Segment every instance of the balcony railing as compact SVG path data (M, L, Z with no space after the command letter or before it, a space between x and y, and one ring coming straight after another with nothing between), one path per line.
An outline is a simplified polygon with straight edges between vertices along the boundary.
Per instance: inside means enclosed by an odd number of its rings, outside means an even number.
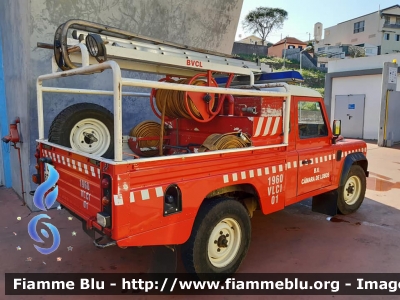
M400 24L396 24L384 23L383 27L385 28L389 28L400 29Z

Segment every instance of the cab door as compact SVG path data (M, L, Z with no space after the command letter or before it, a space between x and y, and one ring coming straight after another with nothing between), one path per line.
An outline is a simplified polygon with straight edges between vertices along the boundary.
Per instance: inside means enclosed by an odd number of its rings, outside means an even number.
M296 149L298 153L298 165L297 190L297 196L303 195L318 189L332 184L332 174L334 154L331 139L330 126L326 123L327 117L323 109L322 99L308 98L297 98L297 118L298 122L296 138Z

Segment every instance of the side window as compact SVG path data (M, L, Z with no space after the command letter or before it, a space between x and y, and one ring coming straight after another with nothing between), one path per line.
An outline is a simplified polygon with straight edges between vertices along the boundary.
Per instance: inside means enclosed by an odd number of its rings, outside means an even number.
M307 101L299 101L298 104L298 117L299 131L299 135L301 139L327 136L328 132L327 128L321 109L319 102Z

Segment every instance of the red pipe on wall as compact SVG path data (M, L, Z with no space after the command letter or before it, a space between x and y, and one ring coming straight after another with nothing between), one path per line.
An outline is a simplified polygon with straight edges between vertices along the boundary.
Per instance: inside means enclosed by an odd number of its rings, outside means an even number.
M20 139L20 137L18 129L18 125L16 125L20 123L20 118L18 117L16 118L15 118L14 122L10 124L9 129L9 135L6 136L2 138L2 141L7 144L7 143L11 142L13 147L17 150L18 150L18 155L20 167L20 177L22 189L22 195L23 205L25 205L26 204L24 196L25 193L23 181L22 164L20 151L20 147L17 147L17 143L22 143Z

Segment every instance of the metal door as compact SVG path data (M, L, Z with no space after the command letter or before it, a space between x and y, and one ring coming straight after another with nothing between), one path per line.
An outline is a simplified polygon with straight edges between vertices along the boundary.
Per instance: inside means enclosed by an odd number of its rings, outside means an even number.
M365 94L361 94L357 95L336 95L335 100L335 109L334 120L341 120L341 129L343 137L352 138L363 138L364 114L365 98Z

